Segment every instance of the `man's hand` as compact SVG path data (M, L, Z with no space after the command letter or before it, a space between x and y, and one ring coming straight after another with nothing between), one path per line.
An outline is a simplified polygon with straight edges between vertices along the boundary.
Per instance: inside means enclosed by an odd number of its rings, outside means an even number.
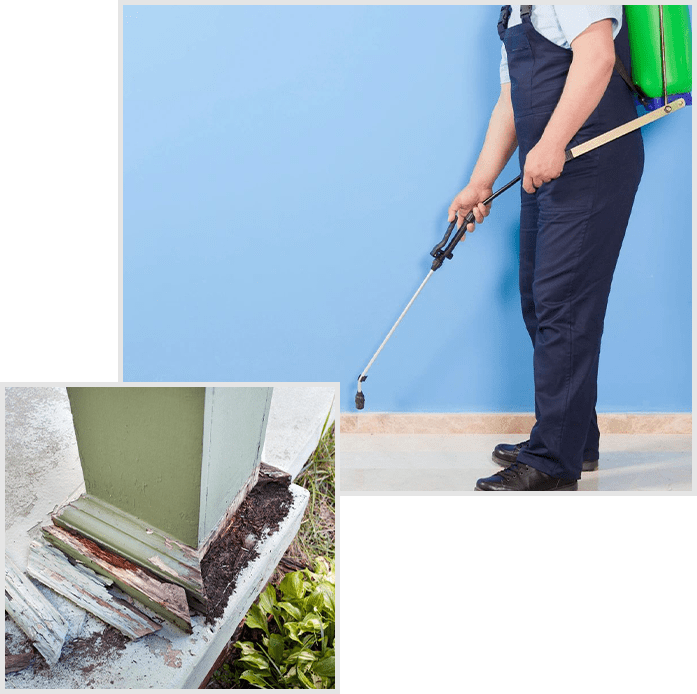
M530 194L542 185L558 177L563 170L565 159L565 149L599 103L611 78L615 60L612 20L608 18L592 24L571 42L573 55L563 92L539 142L527 155L523 175L523 189Z
M563 148L546 143L543 138L529 152L525 161L522 187L527 193L532 194L545 183L557 178L561 175L565 161L565 152Z
M448 211L448 222L452 222L458 215L458 229L461 228L464 219L471 210L475 217L476 223L481 224L490 211L491 205L485 206L482 201L492 194L492 189L469 184L455 197ZM467 225L467 231L473 232L475 227L474 222Z

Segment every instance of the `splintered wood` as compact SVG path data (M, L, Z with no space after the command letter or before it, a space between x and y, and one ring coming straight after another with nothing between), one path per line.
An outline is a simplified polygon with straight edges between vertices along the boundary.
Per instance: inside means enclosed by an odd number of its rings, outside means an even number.
M54 525L42 527L45 538L68 555L87 565L96 572L111 578L119 588L133 597L180 628L190 633L192 628L185 590L179 586L161 581L151 573L121 557L100 547L92 541Z
M47 663L54 664L58 662L69 627L65 620L6 554L5 559L5 609L28 637Z
M30 552L27 569L29 575L114 627L133 640L161 629L160 625L126 602L111 595L105 587L113 583L112 579L98 575L88 568L74 565L56 548L33 541L30 545Z

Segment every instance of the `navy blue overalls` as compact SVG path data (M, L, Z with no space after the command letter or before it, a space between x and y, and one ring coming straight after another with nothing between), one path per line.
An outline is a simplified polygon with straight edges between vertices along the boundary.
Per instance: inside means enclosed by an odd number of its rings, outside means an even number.
M644 159L642 136L638 130L567 163L560 177L542 185L533 195L521 190L520 249L519 277L523 317L534 347L535 423L528 445L518 454L518 461L555 477L579 480L583 461L598 459L599 433L595 411L599 354L605 314L612 278L643 169ZM504 6L498 28L507 52L521 172L528 152L538 142L563 91L573 53L543 37L533 26L530 15L532 6L521 6L522 23L508 29L510 6ZM638 117L632 93L615 71L597 107L567 147L572 147ZM625 66L630 69L628 34L625 21L615 41L615 49Z

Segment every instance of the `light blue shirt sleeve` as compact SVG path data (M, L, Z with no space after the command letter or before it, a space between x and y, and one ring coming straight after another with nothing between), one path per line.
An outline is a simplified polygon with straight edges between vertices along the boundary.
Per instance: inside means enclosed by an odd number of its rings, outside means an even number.
M540 5L532 8L531 20L535 29L549 40L569 50L573 41L593 23L609 18L613 20L613 40L621 30L622 20L622 5ZM502 57L500 67L500 83L510 82L505 48L502 44ZM520 23L520 6L512 6L513 9L509 26L513 26Z
M502 56L500 66L500 80L501 84L505 83L510 82L510 77L508 69L507 60L507 53L505 47L502 41L501 50L501 54Z

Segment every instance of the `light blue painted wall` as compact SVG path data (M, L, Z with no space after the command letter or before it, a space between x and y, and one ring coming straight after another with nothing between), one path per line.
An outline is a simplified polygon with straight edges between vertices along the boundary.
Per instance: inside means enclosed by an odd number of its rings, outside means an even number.
M498 90L498 7L143 7L124 7L124 378L128 381L341 381L343 410L352 410L357 377L429 269L429 250L443 233L448 206L474 164ZM517 290L517 191L502 196L487 221L432 279L371 370L365 386L367 411L529 411L533 409L532 351L520 317ZM599 411L687 411L691 409L691 116L689 110L644 129L647 165L615 279L606 325L600 370ZM500 182L518 173L510 164Z

